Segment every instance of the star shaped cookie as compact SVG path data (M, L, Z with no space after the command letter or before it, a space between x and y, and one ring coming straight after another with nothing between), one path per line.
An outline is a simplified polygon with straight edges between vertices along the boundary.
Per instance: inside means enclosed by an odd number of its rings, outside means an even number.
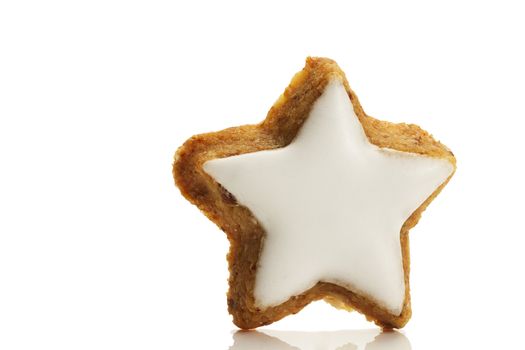
M402 328L410 318L408 230L416 224L424 210L451 178L455 170L455 159L451 151L417 126L380 121L366 115L343 73L334 61L324 58L308 58L304 69L299 72L260 124L236 127L217 132L193 136L176 152L173 170L175 181L182 194L225 232L230 242L228 307L236 325L245 329L266 325L299 311L311 301L323 299L337 307L356 310L384 328Z

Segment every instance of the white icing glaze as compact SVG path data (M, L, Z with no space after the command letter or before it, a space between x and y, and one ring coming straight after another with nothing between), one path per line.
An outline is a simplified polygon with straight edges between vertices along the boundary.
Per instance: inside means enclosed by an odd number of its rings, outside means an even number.
M293 142L284 148L257 152L208 161L204 165L204 170L236 197L239 202L251 210L266 232L257 272L254 292L257 304L263 308L280 304L292 296L300 294L322 281L334 283L371 298L397 316L402 312L405 290L400 241L400 228L409 217L453 172L453 165L445 160L377 147L369 142L342 83L334 79L314 104L310 113Z

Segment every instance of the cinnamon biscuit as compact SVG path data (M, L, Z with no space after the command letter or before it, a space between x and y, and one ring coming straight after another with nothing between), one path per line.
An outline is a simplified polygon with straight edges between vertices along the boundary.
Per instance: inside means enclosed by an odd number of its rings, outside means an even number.
M176 152L173 167L175 183L184 196L225 232L230 242L228 308L237 327L247 329L267 325L300 310L312 301L323 299L338 307L356 310L383 328L402 328L411 317L408 232L418 221L422 213L447 183L455 171L456 161L451 151L418 126L411 124L397 124L378 120L366 115L338 65L328 58L307 58L305 68L295 75L290 84L269 111L265 120L255 125L245 125L191 137Z

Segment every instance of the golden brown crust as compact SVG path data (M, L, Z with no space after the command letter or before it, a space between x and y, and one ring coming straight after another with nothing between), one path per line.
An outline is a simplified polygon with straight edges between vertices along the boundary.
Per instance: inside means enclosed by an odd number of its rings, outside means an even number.
M385 328L401 328L407 323L411 315L409 279L409 254L408 231L417 224L421 214L446 184L450 178L433 193L405 222L400 233L406 289L403 309L400 315L393 315L366 297L331 283L319 282L309 290L277 306L262 310L257 307L253 294L257 264L262 247L265 233L249 209L237 203L235 198L203 170L203 164L208 160L246 153L283 147L291 143L307 117L314 102L322 93L328 82L334 78L343 81L356 113L370 141L377 146L439 158L446 159L455 166L456 161L451 151L416 125L398 124L377 120L365 114L355 94L350 88L344 74L334 61L326 58L307 58L305 68L296 74L285 91L271 108L265 120L257 125L246 125L191 137L176 151L173 169L175 182L182 194L225 232L230 242L230 250L227 257L230 271L228 298L228 308L237 326L244 329L254 328L274 322L290 314L296 313L313 300L324 299L339 307L356 310L364 314L368 319Z

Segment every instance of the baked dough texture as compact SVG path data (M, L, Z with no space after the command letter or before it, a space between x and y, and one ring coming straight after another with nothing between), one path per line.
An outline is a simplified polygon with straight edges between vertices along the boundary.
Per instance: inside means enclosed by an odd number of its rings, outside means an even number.
M236 198L203 170L203 164L207 161L247 153L284 147L291 143L309 114L310 109L332 79L338 79L343 82L354 109L370 142L379 147L414 153L447 160L456 168L456 161L452 152L417 125L400 123L396 124L375 119L365 114L356 95L351 89L343 72L332 59L308 57L304 69L294 76L290 84L269 111L265 120L258 124L233 127L221 131L197 135L190 138L176 151L173 167L175 183L184 197L196 206L225 232L230 243L230 249L227 257L229 268L228 310L233 316L234 324L243 329L251 329L272 323L288 315L296 313L312 301L323 299L336 307L349 310L353 309L365 315L367 319L384 328L402 328L411 317L409 277L410 262L408 232L419 220L423 211L449 181L453 174L427 198L423 204L406 220L400 231L400 237L404 271L405 293L403 308L399 315L394 315L365 295L360 295L335 284L320 282L302 294L294 296L282 304L262 309L258 307L254 298L254 288L259 256L263 247L265 232L249 209L237 202Z

